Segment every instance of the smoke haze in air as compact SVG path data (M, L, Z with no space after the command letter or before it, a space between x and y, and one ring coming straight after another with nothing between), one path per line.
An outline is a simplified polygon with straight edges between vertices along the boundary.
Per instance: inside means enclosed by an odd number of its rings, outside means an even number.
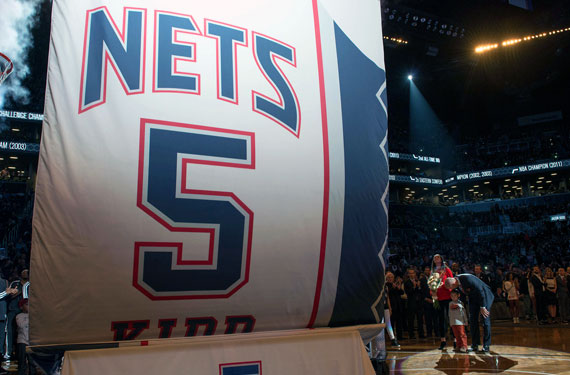
M29 103L29 92L22 84L23 79L29 74L30 70L27 59L27 52L33 43L31 30L37 18L36 15L42 0L0 0L0 51L11 59L14 65L14 70L10 76L4 82L0 87L0 108L4 108L4 102L9 97L24 104Z

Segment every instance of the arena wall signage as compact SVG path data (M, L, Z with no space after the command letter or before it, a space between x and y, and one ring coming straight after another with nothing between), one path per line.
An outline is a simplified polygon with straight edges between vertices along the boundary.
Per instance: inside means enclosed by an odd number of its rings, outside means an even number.
M0 151L7 151L22 152L39 153L39 144L7 141L0 140Z
M44 115L42 114L26 112L15 111L5 110L0 110L0 118L6 118L19 120L38 121L43 121Z
M40 157L33 230L31 284L30 342L37 345L130 340L376 323L382 314L383 258L387 235L388 171L386 89L379 3L375 0L342 1L338 0L246 1L152 1L54 0L46 106Z
M390 181L401 182L405 182L414 184L441 185L450 185L458 182L483 179L504 177L521 174L536 173L542 171L546 171L560 169L565 169L570 167L570 159L550 161L540 163L517 166L510 166L482 171L477 171L459 174L448 178L444 180L438 179L400 175L390 175L389 177Z
M480 179L492 177L502 177L550 170L570 167L570 159L566 159L564 160L557 160L517 166L510 166L499 168L483 171L471 172L463 174L459 174L455 176L457 181Z
M401 175L389 175L389 177L390 181L401 182L406 182L414 184L419 184L436 185L441 186L444 182L440 179L436 179L420 177L409 176Z
M429 163L437 163L437 164L441 163L441 161L439 157L426 156L411 154L400 153L390 152L389 154L389 158L393 159L397 159L415 161L419 161Z

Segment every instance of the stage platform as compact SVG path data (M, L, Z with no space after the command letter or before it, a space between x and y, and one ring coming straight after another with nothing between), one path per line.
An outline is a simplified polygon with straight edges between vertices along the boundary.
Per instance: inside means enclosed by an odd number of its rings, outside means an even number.
M534 322L522 322L516 325L509 322L493 322L492 329L492 342L490 354L474 353L465 354L453 352L453 346L448 346L443 352L437 349L439 345L439 339L427 339L401 340L401 350L395 350L388 345L387 364L390 374L442 374L451 375L474 374L535 374L539 375L562 374L570 374L570 325L547 325L539 326Z

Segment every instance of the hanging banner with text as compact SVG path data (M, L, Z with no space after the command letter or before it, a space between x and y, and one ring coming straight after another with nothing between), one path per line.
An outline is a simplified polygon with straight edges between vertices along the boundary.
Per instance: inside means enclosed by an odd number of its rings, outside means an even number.
M34 345L148 339L301 328L377 323L383 311L380 301L383 288L382 253L386 247L388 190L386 90L379 1L295 0L284 2L234 1L54 0L45 112L34 213L31 276L30 340Z
M62 375L93 375L154 374L158 373L173 374L183 373L221 375L261 375L265 374L280 375L346 374L357 375L371 375L375 373L358 331L344 328L335 329L287 331L254 333L250 335L239 335L220 337L195 338L190 340L165 340L163 344L155 341L145 342L143 346L132 345L109 349L66 351Z

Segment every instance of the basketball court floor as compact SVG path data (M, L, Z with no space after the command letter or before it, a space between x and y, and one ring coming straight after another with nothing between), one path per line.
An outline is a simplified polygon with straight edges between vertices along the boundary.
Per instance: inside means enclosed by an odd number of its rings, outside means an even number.
M493 322L492 331L492 346L489 354L475 353L464 354L454 352L452 346L448 346L447 350L443 351L438 350L439 340L431 339L402 340L400 350L395 350L388 346L387 351L387 363L390 375L401 374L442 374L451 375L474 374L535 374L539 375L562 374L570 374L570 325L554 325L538 326L534 323L522 322L516 326L510 323Z

